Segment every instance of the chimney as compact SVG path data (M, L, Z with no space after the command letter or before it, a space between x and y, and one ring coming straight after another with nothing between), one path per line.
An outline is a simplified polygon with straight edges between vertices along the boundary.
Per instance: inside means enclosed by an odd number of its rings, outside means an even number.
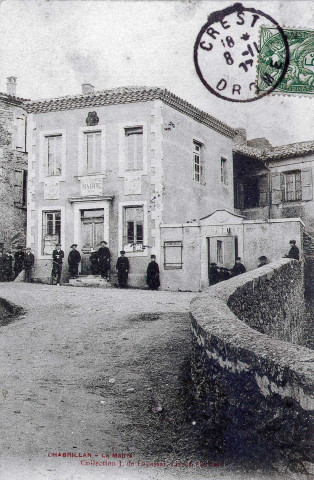
M7 94L12 96L16 96L16 83L17 77L11 76L9 77L7 77Z
M262 138L257 138L250 140L247 142L248 146L255 147L253 148L267 149L271 149L273 148L268 139L264 137L260 137Z
M92 93L94 92L94 86L92 84L88 83L83 83L82 86L82 92L83 94Z
M246 129L242 128L237 128L236 131L236 135L233 139L233 143L237 145L247 145L247 136Z

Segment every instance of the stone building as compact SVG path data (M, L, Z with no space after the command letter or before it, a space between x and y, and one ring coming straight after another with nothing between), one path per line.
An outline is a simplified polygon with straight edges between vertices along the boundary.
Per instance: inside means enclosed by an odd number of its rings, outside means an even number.
M19 245L25 246L26 236L26 215L27 193L27 165L26 140L27 114L24 105L24 99L20 98L16 96L16 77L9 77L7 83L7 93L0 92L0 248L14 249Z
M234 175L235 207L239 213L252 220L258 219L263 220L285 218L301 218L305 224L308 233L314 235L314 211L313 188L314 164L314 141L303 142L281 146L272 147L267 140L263 138L253 140L246 142L245 134L242 130L242 142L234 146Z
M27 103L28 120L29 188L27 240L36 256L36 276L43 279L49 277L51 268L51 253L57 240L61 242L62 248L67 252L74 241L82 253L81 274L90 274L89 256L91 249L99 247L99 242L105 238L111 251L113 267L121 248L126 251L131 267L129 284L144 287L146 269L152 253L156 254L163 274L165 263L175 269L175 244L162 242L160 226L164 223L190 222L223 207L233 211L233 180L232 141L235 131L230 127L165 90L157 88L134 87L95 92L92 86L84 84L82 94Z

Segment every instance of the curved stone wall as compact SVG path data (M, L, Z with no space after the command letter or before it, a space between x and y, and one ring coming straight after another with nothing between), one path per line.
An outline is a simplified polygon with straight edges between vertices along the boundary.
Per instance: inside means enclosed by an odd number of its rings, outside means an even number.
M213 286L195 298L191 304L191 324L193 341L192 374L196 396L199 404L201 428L211 448L241 457L247 456L271 461L280 458L293 462L312 462L310 445L313 399L313 353L310 349L279 339L299 341L303 334L298 325L305 311L301 270L303 265L295 260L283 259L274 263Z

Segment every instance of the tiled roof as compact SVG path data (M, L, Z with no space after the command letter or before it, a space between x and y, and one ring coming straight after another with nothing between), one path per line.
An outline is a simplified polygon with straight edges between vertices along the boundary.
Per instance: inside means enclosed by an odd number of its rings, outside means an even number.
M75 109L108 105L123 104L156 100L161 100L168 105L200 122L226 136L230 138L234 137L236 133L234 129L203 111L197 108L168 91L168 90L156 87L123 87L114 89L100 91L89 93L35 101L29 101L24 104L29 113L39 113L63 110Z
M13 95L8 95L7 93L1 92L0 93L0 101L11 104L12 105L18 105L23 106L22 103L30 101L25 98L16 97Z
M264 149L256 148L245 145L233 145L233 153L238 153L257 159L268 161L280 159L296 157L306 155L314 152L314 141L308 141L296 143Z

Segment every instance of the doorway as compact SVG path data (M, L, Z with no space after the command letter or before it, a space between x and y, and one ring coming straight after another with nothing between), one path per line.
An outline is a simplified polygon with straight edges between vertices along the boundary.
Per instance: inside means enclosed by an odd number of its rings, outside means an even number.
M218 267L222 267L230 269L234 266L236 256L238 255L238 236L227 236L207 237L207 248L208 280L209 278L209 273L210 263L216 263Z
M100 248L100 243L104 238L104 209L91 209L89 210L81 210L81 238L82 246L81 250L82 252L81 273L85 275L91 274L90 264L90 260L89 260L92 249L97 250Z

